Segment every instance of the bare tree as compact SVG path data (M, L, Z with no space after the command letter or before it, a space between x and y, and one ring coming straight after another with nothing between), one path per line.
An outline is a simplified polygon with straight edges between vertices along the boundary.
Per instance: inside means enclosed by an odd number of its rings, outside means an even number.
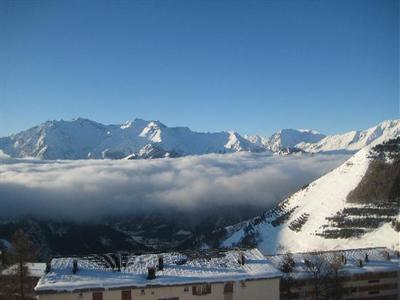
M345 278L345 274L343 270L345 264L347 260L343 254L335 253L332 255L326 255L325 258L327 262L325 271L321 275L321 286L324 288L321 288L321 294L325 299L329 299L336 300L343 299L346 294L346 290L343 285Z
M324 253L322 252L311 252L313 253L308 253L304 255L303 260L304 258L304 268L306 272L310 273L312 281L313 291L313 299L317 300L322 298L324 287L324 282L326 278L328 273L329 263Z
M343 299L346 294L346 290L343 285L345 274L343 270L346 260L345 256L337 253L332 255L322 252L312 252L304 255L304 270L309 273L311 278L311 284L313 288L313 299L329 299L336 300Z
M284 274L281 280L282 290L283 290L285 294L287 299L291 300L292 298L292 288L294 284L295 280L294 276L293 275L295 266L295 262L291 253L288 252L282 256L282 258L281 262L279 266L280 271Z

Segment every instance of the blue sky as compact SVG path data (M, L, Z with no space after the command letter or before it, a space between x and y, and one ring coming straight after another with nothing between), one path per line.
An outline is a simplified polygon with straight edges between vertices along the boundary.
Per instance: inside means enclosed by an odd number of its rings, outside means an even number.
M387 0L352 0L240 1L161 1L11 1L1 0L0 6L0 136L8 135L50 119L69 119L80 116L104 123L119 123L136 117L160 120L169 126L186 125L198 131L215 131L233 129L243 133L255 133L268 135L280 128L312 128L328 134L366 128L385 119L399 118L399 2Z

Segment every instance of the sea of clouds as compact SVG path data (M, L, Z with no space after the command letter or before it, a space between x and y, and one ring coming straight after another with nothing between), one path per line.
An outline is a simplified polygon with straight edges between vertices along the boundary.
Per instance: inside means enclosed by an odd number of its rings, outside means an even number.
M343 163L349 157L344 155L306 155L272 156L252 153L214 154L168 159L140 160L87 160L65 161L47 161L32 159L14 159L0 153L0 218L10 218L28 215L39 217L50 217L58 219L89 220L107 216L130 215L146 212L169 211L192 212L199 208L250 203L264 207L270 207L308 183Z

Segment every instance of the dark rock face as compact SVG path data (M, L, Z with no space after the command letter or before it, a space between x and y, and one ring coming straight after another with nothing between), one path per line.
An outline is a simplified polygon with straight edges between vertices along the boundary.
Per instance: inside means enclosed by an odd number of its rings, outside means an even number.
M347 201L351 203L364 203L388 206L400 204L400 137L398 137L376 146L372 149L370 157L372 160L368 168L366 173L357 187L348 194Z
M358 205L355 207L345 208L334 216L326 219L334 229L327 229L318 235L328 238L343 238L358 237L369 231L377 228L381 226L385 223L390 223L396 231L400 231L400 226L397 217L400 207L400 136L372 148L370 155L371 162L364 176L358 185L347 197L347 202Z

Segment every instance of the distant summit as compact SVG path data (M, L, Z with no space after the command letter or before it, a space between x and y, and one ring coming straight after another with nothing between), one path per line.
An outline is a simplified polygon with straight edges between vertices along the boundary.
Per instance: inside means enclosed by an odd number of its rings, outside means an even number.
M394 137L400 135L400 120L387 120L389 121L384 121L377 125L366 130L352 131L347 133L329 136L323 138L316 142L302 142L296 145L296 147L301 149L306 152L316 153L321 152L329 153L336 152L340 152L344 153L351 152L355 152L366 146L370 145L377 142L382 142L391 137Z
M294 148L298 143L305 142L317 142L326 136L314 130L296 129L283 129L278 132L274 133L271 137L267 138L259 135L254 135L246 136L247 139L255 144L260 146L273 152L278 152L284 149L289 148Z

